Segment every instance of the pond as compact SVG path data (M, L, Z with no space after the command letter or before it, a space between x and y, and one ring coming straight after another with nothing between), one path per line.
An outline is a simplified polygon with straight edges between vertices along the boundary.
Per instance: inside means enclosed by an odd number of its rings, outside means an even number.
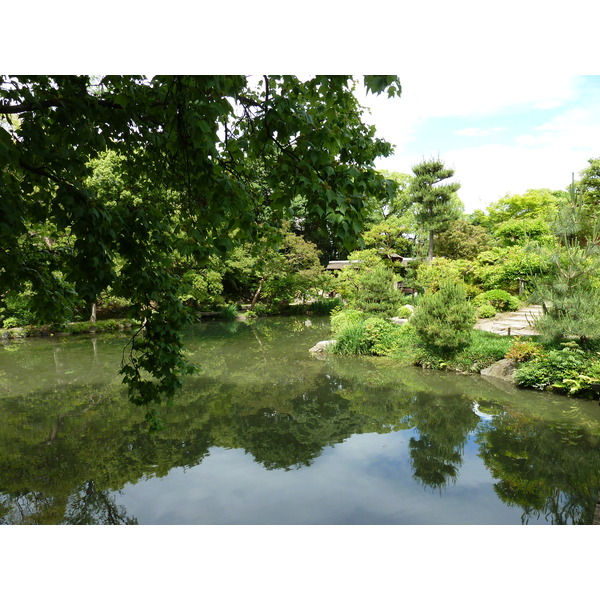
M45 338L6 343L0 349L0 522L7 524L558 524L590 524L600 489L600 407L597 402L523 390L483 377L400 368L390 359L329 356L322 360L310 356L308 348L329 336L329 318L315 317L260 318L254 325L239 321L198 324L185 333L189 357L201 365L200 373L190 377L172 405L160 407L164 429L149 433L142 409L127 402L117 374L126 337L119 335Z

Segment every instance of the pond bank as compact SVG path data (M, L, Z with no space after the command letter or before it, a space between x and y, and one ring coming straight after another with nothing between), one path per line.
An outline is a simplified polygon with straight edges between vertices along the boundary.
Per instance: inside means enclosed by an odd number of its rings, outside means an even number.
M10 340L34 337L40 337L65 336L83 334L92 334L123 331L131 329L135 322L125 319L107 319L94 322L76 322L59 325L46 325L40 326L30 325L2 330L0 330L0 339L8 341Z

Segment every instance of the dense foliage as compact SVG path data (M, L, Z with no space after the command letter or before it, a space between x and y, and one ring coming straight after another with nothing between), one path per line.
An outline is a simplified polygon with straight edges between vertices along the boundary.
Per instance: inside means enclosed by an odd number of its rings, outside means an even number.
M291 76L267 76L255 79L239 76L105 76L4 76L0 85L0 327L25 327L56 331L88 328L96 318L125 317L136 324L120 370L134 403L151 405L173 396L192 367L184 355L182 332L185 324L209 311L232 320L246 303L249 317L289 310L291 303L313 301L315 311L331 309L326 297L336 294L347 309L332 318L339 351L394 355L410 345L412 362L438 367L453 353L467 352L474 314L483 319L532 301L544 305L544 315L537 323L547 353L574 336L586 353L600 337L600 260L597 249L600 159L594 158L567 190L532 189L494 201L486 210L465 215L458 194L460 184L447 182L454 175L441 158L421 161L410 175L374 170L375 159L390 155L393 148L362 122L363 110L352 93L357 83L349 76L318 76L305 80ZM400 94L400 84L394 76L366 76L362 82L371 93ZM350 265L335 275L323 268L331 259L349 258ZM400 315L410 321L404 329L385 320ZM408 303L417 307L416 314L401 306Z
M384 198L392 188L373 168L375 158L391 154L391 145L375 137L375 129L362 124L362 109L353 94L354 80L347 76L318 76L304 81L294 76L265 76L255 87L245 76L157 76L149 80L140 76L3 76L0 86L0 193L0 295L28 292L35 317L52 322L71 318L74 303L92 305L107 288L127 298L132 312L143 324L143 329L133 337L121 371L133 402L149 405L174 394L189 368L182 352L181 330L189 318L182 299L181 263L193 262L204 281L186 281L185 285L208 295L220 294L218 277L213 282L211 256L223 257L236 246L265 238L273 248L281 237L280 225L292 216L293 199L306 198L307 217L320 220L323 229L349 247L364 223L364 210L371 198ZM372 93L400 94L398 78L391 76L366 76L363 83ZM94 163L107 152L112 165L107 170Z

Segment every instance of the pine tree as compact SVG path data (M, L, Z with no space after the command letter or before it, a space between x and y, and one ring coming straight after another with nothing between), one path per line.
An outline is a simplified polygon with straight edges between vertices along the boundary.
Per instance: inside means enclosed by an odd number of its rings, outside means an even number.
M547 340L557 340L571 336L576 336L583 340L600 337L600 322L597 317L600 312L600 290L598 276L600 269L600 239L597 214L589 209L588 199L573 182L570 192L570 201L562 207L553 226L556 242L553 248L541 249L546 265L543 276L538 276L535 282L534 299L543 303L546 314L535 323L538 330Z
M411 319L411 323L423 344L435 352L445 355L452 354L469 343L473 326L476 320L475 309L467 299L464 285L451 280L449 280L441 284L439 291L425 293Z
M415 212L417 224L429 233L428 258L433 259L434 243L434 235L447 230L450 224L461 216L462 208L458 199L455 194L460 188L460 183L448 183L440 185L442 181L448 179L454 175L454 170L447 168L439 158L424 161L413 167L414 176L409 188L409 193Z

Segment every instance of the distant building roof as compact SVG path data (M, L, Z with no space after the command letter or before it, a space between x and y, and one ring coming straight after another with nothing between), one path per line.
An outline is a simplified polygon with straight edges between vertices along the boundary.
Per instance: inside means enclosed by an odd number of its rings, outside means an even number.
M356 260L351 261L345 260L341 260L343 261L330 261L327 266L326 269L333 270L339 270L348 265L356 263L361 263L364 261Z
M356 263L361 263L364 261L358 260L351 260L353 261L345 260L339 260L335 261L330 261L325 269L332 270L340 270L346 266ZM401 256L397 254L391 254L387 257L395 261L402 262L408 262L414 260L413 258L406 258Z

